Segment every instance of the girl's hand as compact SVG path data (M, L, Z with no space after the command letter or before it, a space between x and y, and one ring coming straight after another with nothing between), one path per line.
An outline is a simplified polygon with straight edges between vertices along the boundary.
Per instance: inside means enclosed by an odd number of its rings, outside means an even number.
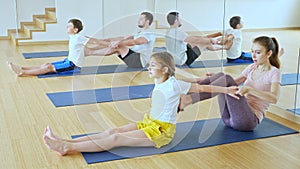
M241 96L245 96L244 95L250 92L251 88L252 87L246 86L241 86L240 88L239 86L239 90L235 93L238 94Z
M239 88L238 86L229 86L231 87L227 87L226 90L226 94L227 94L234 98L239 99L239 97L235 94L238 92Z

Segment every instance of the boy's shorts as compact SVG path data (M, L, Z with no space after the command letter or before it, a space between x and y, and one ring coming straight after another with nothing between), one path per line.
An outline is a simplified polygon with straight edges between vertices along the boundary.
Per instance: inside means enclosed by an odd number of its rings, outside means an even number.
M232 63L253 63L252 55L251 53L243 52L242 52L240 56L241 57L237 57L239 58L233 59L227 58L227 62Z
M137 68L143 68L140 58L140 53L135 52L130 49L129 50L129 51L126 56L122 58L121 55L118 55L118 57L124 61L128 67Z
M56 72L63 72L71 70L74 70L76 68L81 69L75 65L71 60L70 62L67 58L62 61L53 62L51 63L55 68Z
M159 121L152 118L151 118L149 114L145 114L143 121L137 122L137 127L139 130L143 130L146 135L149 139L155 143L155 147L157 148L161 148L159 147L169 144L172 140L176 131L176 124L173 124Z
M187 65L191 65L201 54L201 53L200 49L196 46L192 48L188 43L187 45L187 49L186 51L187 59L185 63Z

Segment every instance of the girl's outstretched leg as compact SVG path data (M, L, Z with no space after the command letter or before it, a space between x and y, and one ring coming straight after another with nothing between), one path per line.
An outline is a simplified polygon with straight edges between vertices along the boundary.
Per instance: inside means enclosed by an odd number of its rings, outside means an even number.
M54 151L55 151L60 155L64 155L82 152L97 152L106 151L116 147L126 146L131 147L144 147L155 146L155 143L148 139L143 130L135 130L131 131L122 133L116 133L109 136L105 138L101 139L85 141L78 142L74 143L60 140L54 140L50 138L46 135L45 134L43 138L45 143L48 148Z

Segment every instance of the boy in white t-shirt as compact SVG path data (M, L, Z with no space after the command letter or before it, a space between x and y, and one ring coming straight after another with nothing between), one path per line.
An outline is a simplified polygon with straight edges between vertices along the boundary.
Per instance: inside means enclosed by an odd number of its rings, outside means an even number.
M229 23L231 28L227 29L225 32L224 42L219 41L219 44L223 44L226 51L227 57L227 62L232 63L253 63L252 56L250 52L243 52L242 49L242 33L241 29L243 28L243 23L240 16L234 16L230 19Z
M56 73L75 70L79 70L83 66L85 54L84 56L84 46L88 43L97 43L93 41L95 40L94 39L90 39L79 34L83 28L82 22L80 20L76 19L71 19L68 21L67 28L67 33L68 33L70 37L69 42L69 51L68 58L64 59L65 60L50 63L46 63L40 66L28 67L17 66L11 62L7 62L8 66L19 76L31 76L44 74L49 73Z

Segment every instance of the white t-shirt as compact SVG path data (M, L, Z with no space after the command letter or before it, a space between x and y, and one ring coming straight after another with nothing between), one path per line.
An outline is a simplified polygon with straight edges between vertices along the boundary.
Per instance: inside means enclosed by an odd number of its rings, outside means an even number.
M88 41L89 39L79 34L75 34L73 35L69 35L70 39L69 40L69 51L68 60L72 61L76 66L81 67L83 66L84 60L84 46Z
M191 86L191 83L189 83L177 80L175 77L169 77L169 79L162 83L158 84L155 81L155 86L152 93L152 106L150 114L151 117L160 121L169 123L176 124L176 116L181 94L187 94Z
M235 29L229 28L231 29L227 29L225 34L228 35L228 34L232 34L234 36L233 43L230 49L226 51L227 55L227 58L232 59L236 59L240 57L242 52L241 47L242 49L242 33L240 29Z
M174 61L176 65L184 65L187 59L186 51L187 49L187 44L184 40L188 37L188 34L180 29L178 28L171 28L169 29L168 29L165 36L166 42L166 48L169 53L174 57Z
M131 47L131 50L135 52L140 53L140 57L142 66L145 67L149 61L152 54L152 53L154 46L155 40L155 36L151 30L149 29L147 29L140 32L133 34L133 38L136 39L141 37L145 37L143 38L147 39L148 43L139 45L133 45L135 46Z

